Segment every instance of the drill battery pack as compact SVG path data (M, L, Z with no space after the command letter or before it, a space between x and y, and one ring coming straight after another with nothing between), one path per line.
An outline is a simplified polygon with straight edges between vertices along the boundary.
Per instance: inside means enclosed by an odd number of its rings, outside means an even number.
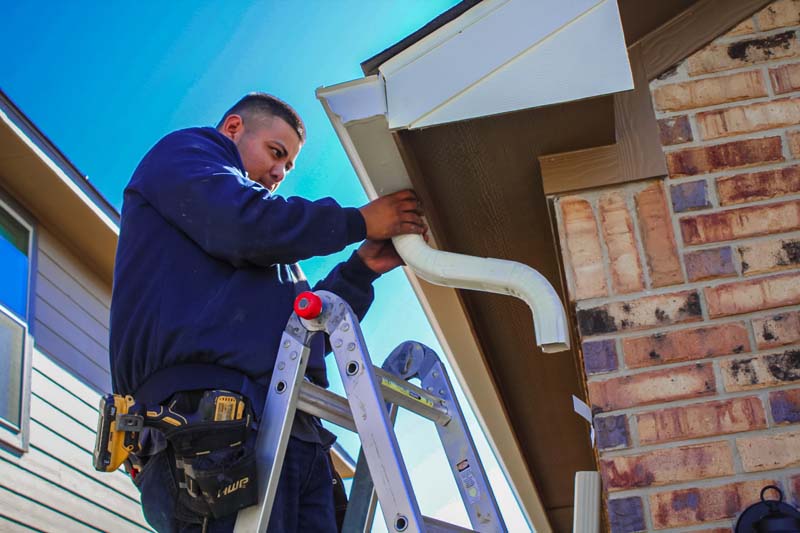
M93 453L93 464L95 469L102 472L113 472L127 459L129 455L137 450L139 445L139 433L144 425L144 417L139 413L134 400L132 396L106 394L100 399L98 424L95 445Z

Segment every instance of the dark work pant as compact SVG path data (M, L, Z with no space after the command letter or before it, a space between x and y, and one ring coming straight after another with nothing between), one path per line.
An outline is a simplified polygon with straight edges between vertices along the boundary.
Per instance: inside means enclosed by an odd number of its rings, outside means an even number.
M334 506L332 474L327 451L321 445L306 442L290 437L268 529L268 533L303 533L307 532L336 533L337 529ZM134 481L141 493L141 500L145 517L150 525L160 533L202 532L202 518L194 514L178 501L178 488L175 476L175 470L165 451L151 457ZM218 520L209 519L207 529L208 533L227 533L233 531L236 519L236 513Z

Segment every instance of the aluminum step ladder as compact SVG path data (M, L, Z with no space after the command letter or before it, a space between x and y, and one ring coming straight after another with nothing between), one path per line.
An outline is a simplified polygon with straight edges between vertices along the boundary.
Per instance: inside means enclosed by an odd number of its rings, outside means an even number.
M364 532L371 528L377 499L380 503L388 532L507 532L506 528L444 367L433 350L417 342L405 342L395 349L380 369L372 365L356 315L342 298L326 291L300 293L295 302L295 309L283 334L262 416L256 446L259 488L259 504L239 511L235 533L266 532L295 413L299 409L357 433L362 444L344 525L344 532ZM473 529L446 523L421 514L393 428L398 405L434 422ZM304 380L312 338L319 331L327 335L346 391L346 399ZM421 379L421 387L408 383L411 378Z

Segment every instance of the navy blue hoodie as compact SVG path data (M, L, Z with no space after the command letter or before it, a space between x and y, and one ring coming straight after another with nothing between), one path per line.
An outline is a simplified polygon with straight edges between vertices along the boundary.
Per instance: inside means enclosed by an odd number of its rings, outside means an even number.
M132 394L157 370L188 363L208 363L240 371L259 383L268 384L282 332L290 315L296 289L288 264L315 256L329 255L365 238L365 220L356 208L343 208L330 198L315 201L275 195L247 178L236 144L213 128L192 128L171 133L158 142L141 161L124 193L111 308L110 355L113 390L118 393ZM314 287L330 291L345 299L362 319L373 299L372 282L378 277L354 254ZM318 342L312 351L308 373L325 387L323 343ZM175 383L175 391L184 385Z

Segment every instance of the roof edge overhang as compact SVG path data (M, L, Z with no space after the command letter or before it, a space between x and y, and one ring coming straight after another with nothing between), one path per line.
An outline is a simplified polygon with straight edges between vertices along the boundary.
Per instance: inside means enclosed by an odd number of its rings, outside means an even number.
M71 248L110 286L113 278L114 257L119 231L119 214L38 129L4 95L0 94L0 184L42 224Z
M406 275L462 388L529 523L538 532L552 531L542 502L529 471L498 392L494 384L469 320L455 289L429 283L417 277L408 267L403 267ZM386 119L385 93L380 78L376 75L328 88L318 89L317 94L351 163L370 200L398 190L412 187L411 180ZM435 247L435 234L430 239Z

